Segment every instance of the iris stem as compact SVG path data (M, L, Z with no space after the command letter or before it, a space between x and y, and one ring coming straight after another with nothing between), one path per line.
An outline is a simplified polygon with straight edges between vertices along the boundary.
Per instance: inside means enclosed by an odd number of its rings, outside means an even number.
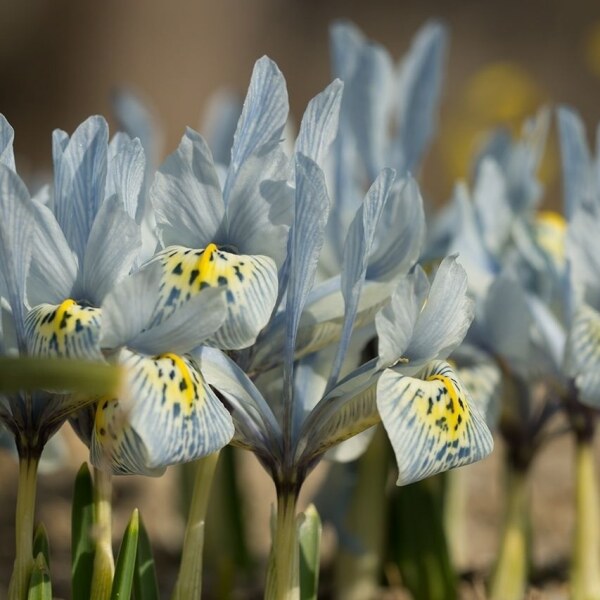
M576 513L573 558L571 570L571 600L600 600L600 522L598 484L595 468L592 437L577 438L576 453Z
M526 470L515 466L509 463L506 475L506 502L504 526L499 555L491 581L490 592L490 600L521 600L525 595L528 574L529 548L529 520L528 516L529 494Z
M212 483L219 456L219 451L198 460L196 470L194 486L185 534L179 573L173 594L172 600L200 599L202 590L202 576L205 521Z
M9 600L26 600L31 572L34 560L32 554L35 506L37 483L38 458L27 456L19 459L19 473L15 523L16 541L16 549L14 567L9 587L8 596Z
M375 597L378 591L382 564L382 556L387 517L387 512L384 508L387 502L386 491L386 483L389 473L388 450L387 440L382 428L378 429L368 448L358 461L358 480L354 490L347 521L348 530L360 543L361 553L340 547L336 570L336 597L341 599L356 600Z
M94 469L94 516L95 538L95 550L91 590L91 600L110 600L115 567L112 546L112 475L100 469Z
M293 492L278 494L277 505L277 513L275 519L275 528L269 562L265 592L265 600L299 600L300 596L299 581L299 552L296 515L297 495Z
M464 467L451 470L446 473L444 512L444 525L451 561L455 569L459 571L466 569L468 565L468 550L469 542L467 534L467 508L469 473L468 469Z

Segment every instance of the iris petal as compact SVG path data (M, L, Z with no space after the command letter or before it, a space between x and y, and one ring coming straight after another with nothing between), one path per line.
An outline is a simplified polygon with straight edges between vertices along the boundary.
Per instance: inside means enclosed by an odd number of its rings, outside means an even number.
M386 370L379 379L377 387L377 399L378 409L394 450L399 470L397 485L405 485L443 471L480 460L491 452L493 445L492 436L483 419L474 407L467 393L448 364L441 361L432 361L419 378L409 377L393 369Z
M29 350L33 355L47 357L57 357L102 360L102 355L99 348L101 313L100 309L96 308L81 306L71 299L67 299L59 305L41 304L30 311L26 318L25 325L26 336Z
M163 264L164 272L159 301L160 309L154 323L159 322L200 291L207 287L222 287L226 288L227 316L222 326L209 340L209 344L225 349L240 349L250 345L267 322L271 314L277 295L277 269L273 260L265 256L236 255L219 249L213 244L209 244L205 249L193 250L178 246L169 247L155 258Z
M104 398L98 403L90 458L94 464L108 467L115 473L159 474L167 465L190 461L218 450L230 441L234 432L230 415L205 382L195 362L190 358L169 353L149 358L125 349L119 353L118 362L126 368L126 384L120 398Z

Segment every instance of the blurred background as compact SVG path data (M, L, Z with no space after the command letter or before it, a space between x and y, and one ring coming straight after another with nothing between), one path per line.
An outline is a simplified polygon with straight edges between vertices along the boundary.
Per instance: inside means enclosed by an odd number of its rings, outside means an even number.
M456 178L466 176L474 149L485 132L500 123L515 130L542 104L566 103L575 106L592 132L600 117L600 3L595 0L508 0L487 3L479 0L396 1L376 0L242 0L161 2L157 0L81 2L31 0L0 3L0 110L14 127L18 170L27 178L51 168L51 131L58 127L70 133L88 114L101 113L111 120L111 94L123 86L134 89L152 108L163 135L161 157L174 150L186 125L199 128L211 94L224 87L244 95L254 61L265 53L277 62L287 80L293 119L300 117L308 101L329 82L328 26L334 19L349 18L398 59L407 49L418 28L429 18L441 19L450 27L451 39L441 105L439 132L428 156L422 178L424 195L437 204L447 199ZM534 560L551 570L566 557L572 520L571 441L564 438L549 446L534 466L534 523L538 532ZM157 550L161 587L169 587L184 525L177 508L177 476L171 471L162 480L121 479L116 486L116 531L119 536L131 508L140 505ZM68 595L69 508L73 474L85 455L82 445L70 434L62 451L66 468L49 478L42 478L39 494L44 503L40 515L48 527L57 563L53 570L59 594ZM471 492L473 498L471 569L487 569L494 558L500 517L498 463L497 455L475 467ZM258 511L258 518L248 521L250 550L264 557L269 545L264 532L272 490L248 455L235 454L255 498L248 503L248 511ZM4 453L0 455L0 581L6 582L11 564L16 463ZM560 195L556 141L551 139L544 169L550 203L558 203Z
M31 0L25 3L9 2L0 3L0 108L17 132L15 145L21 169L39 170L51 164L50 132L58 127L70 132L88 115L98 113L110 116L110 94L117 86L131 86L152 106L164 133L163 153L174 150L186 124L197 128L211 93L224 87L244 94L254 61L265 53L276 61L287 79L293 116L301 115L308 100L329 82L328 27L333 19L350 18L370 37L382 43L396 59L405 52L414 33L427 19L436 18L447 22L452 36L443 95L440 134L428 161L424 178L425 192L439 200L447 197L455 177L465 175L478 134L495 124L506 123L515 128L542 103L568 103L576 106L589 126L596 124L600 94L600 4L594 0L543 0L488 2L473 0L396 1L386 0L243 0L162 2L158 0L107 0L103 3ZM546 176L552 177L552 160Z

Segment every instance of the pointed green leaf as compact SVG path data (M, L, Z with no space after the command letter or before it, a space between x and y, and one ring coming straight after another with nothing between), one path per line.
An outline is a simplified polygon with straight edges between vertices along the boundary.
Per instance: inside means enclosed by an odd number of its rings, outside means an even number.
M136 564L133 582L134 599L138 600L159 600L158 584L155 567L155 563L152 551L151 543L141 517L139 518L139 530L138 543L136 557Z
M390 535L390 552L394 561L400 569L403 582L415 598L427 598L433 600L452 600L457 598L457 580L449 558L442 520L439 478L434 478L403 487L395 493L391 505L391 520L389 528L390 532L402 532L402 535Z
M300 550L300 596L301 600L316 600L318 589L320 558L320 546L322 527L321 520L315 507L312 503L304 512L303 519L299 524L298 529L298 535Z
M111 600L129 600L131 596L133 584L134 574L136 567L136 560L139 532L139 514L137 509L134 509L122 541L115 569L115 573L111 595Z
M41 552L49 569L50 564L50 555L48 535L47 531L43 523L40 522L36 527L34 532L33 547L33 556L37 557Z
M36 558L33 567L30 580L27 600L52 600L52 593L50 573L43 552L39 552Z
M90 593L94 559L94 542L91 536L93 524L93 485L91 475L87 463L83 463L76 477L72 509L72 537L71 541L72 555L72 596L74 600L86 600L90 597Z

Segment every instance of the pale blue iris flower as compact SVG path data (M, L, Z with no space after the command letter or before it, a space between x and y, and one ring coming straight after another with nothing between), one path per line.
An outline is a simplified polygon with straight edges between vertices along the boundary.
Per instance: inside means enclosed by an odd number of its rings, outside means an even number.
M2 353L11 356L25 356L29 355L26 330L26 285L36 233L36 201L31 199L27 188L16 172L13 151L13 131L4 117L0 116L0 309L2 316ZM36 391L32 393L20 393L0 396L0 419L13 435L20 455L25 458L31 455L38 458L50 436L61 426L69 415L86 404L90 400Z
M600 259L598 234L600 225L600 153L595 158L591 156L586 142L585 129L578 115L570 109L560 108L558 118L561 146L566 215L569 220L566 238L566 254L569 265L569 299L567 329L568 333L564 368L567 375L573 377L580 401L596 408L600 406Z
M421 269L399 278L392 295L381 302L383 308L375 311L381 356L338 381L339 365L347 350L363 292L375 228L392 190L394 172L385 169L373 184L350 229L341 279L330 281L330 287L338 286L338 294L346 309L334 335L326 331L327 344L341 338L329 379L315 378L310 364L296 361L303 321L310 323L311 315L306 311L316 275L319 254L323 246L330 204L323 172L313 160L298 152L295 157L295 208L288 249L285 302L273 321L285 331L284 343L279 352L283 360L280 373L270 380L265 374L254 382L229 357L214 348L202 347L197 352L200 368L207 381L219 391L229 408L236 427L233 443L254 451L271 474L279 490L297 492L305 476L328 449L383 420L395 449L400 468L399 483L408 483L445 469L477 460L492 450L491 436L481 416L471 407L469 397L448 365L441 361L462 339L471 319L471 303L466 297L466 277L453 258L444 261L431 288ZM263 333L265 348L273 328L268 325Z
M36 224L33 235L31 268L27 282L27 296L31 309L27 317L26 330L29 348L34 355L103 360L98 343L101 318L99 308L111 288L128 274L134 266L141 244L140 229L135 219L144 173L144 156L139 140L131 140L124 134L117 134L109 145L107 124L102 117L91 117L79 126L71 138L58 129L53 136L54 188L50 207L33 201Z

